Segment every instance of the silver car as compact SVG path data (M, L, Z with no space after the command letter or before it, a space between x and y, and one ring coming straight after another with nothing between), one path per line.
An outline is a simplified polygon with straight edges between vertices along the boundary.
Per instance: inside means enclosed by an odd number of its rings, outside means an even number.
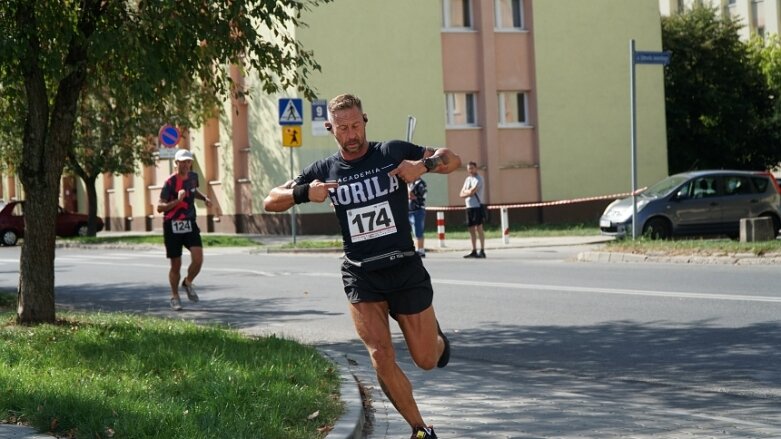
M781 197L778 186L770 173L764 172L717 170L706 170L682 173L670 176L649 187L636 196L638 234L655 239L664 239L679 235L708 235L721 234L736 238L739 234L740 218L771 217L774 227L774 233L778 235L781 224ZM603 235L622 237L632 234L632 196L615 201L608 205L600 219L600 228Z

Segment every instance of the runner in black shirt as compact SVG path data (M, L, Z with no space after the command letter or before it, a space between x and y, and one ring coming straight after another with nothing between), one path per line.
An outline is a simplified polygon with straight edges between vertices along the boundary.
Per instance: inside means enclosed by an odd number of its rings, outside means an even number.
M447 365L450 354L449 342L440 329L432 305L433 291L430 277L413 245L408 217L407 183L415 181L425 172L449 173L458 168L461 162L458 156L446 148L425 148L403 141L367 142L365 128L368 120L357 97L348 94L335 97L329 103L329 120L325 125L337 142L339 150L336 154L311 164L295 179L272 190L263 203L266 211L281 212L303 202L329 200L334 206L342 231L345 259L342 268L343 281L355 327L369 353L383 391L413 429L413 439L437 438L433 429L425 424L414 399L411 383L396 362L390 331L389 316L397 320L403 333L412 358L418 367L428 370Z

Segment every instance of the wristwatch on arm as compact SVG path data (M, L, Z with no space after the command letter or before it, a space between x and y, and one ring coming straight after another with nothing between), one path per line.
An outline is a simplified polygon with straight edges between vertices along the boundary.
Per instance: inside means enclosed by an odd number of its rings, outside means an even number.
M441 159L437 157L438 158L432 157L428 157L422 160L427 172L431 172L434 169L441 163Z

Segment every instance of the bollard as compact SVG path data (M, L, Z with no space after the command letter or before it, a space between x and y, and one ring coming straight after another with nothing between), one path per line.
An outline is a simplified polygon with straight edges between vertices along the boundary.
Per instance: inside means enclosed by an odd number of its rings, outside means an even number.
M437 230L439 242L439 248L445 248L445 228L444 211L438 211L436 218Z
M509 244L509 231L508 210L506 207L502 207L500 211L501 213L501 226L503 238L503 244Z

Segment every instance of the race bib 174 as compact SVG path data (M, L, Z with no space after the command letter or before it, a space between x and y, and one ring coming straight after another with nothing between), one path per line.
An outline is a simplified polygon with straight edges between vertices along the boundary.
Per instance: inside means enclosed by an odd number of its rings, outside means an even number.
M352 242L358 242L368 240L395 233L397 230L392 212L389 203L387 201L380 203L360 208L351 209L347 211L347 218Z

